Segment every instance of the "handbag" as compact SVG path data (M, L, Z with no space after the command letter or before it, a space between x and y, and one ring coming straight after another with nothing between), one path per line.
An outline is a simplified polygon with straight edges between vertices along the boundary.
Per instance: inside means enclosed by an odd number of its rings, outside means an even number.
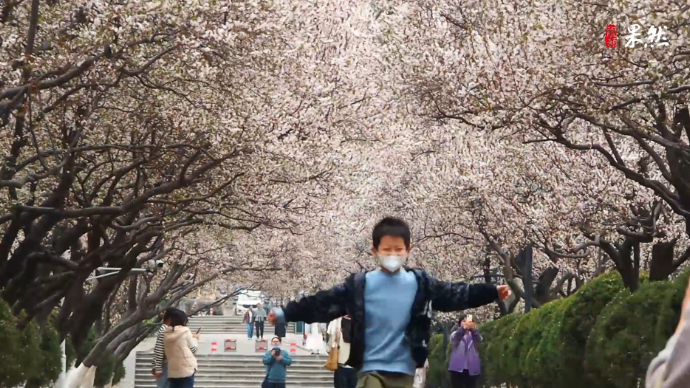
M261 385L261 388L271 388L272 385L269 383L268 378L269 375L273 365L271 365L266 373L266 375Z
M335 371L338 369L339 351L339 340L340 330L336 330L336 334L329 353L327 361L324 365L325 369L331 371Z

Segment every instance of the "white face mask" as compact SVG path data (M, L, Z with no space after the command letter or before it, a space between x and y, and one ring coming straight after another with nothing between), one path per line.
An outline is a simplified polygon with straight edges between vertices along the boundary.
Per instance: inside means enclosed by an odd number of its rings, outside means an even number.
M407 259L406 257L392 255L390 256L378 256L381 263L382 267L391 272L395 272L399 270L404 263L405 263Z

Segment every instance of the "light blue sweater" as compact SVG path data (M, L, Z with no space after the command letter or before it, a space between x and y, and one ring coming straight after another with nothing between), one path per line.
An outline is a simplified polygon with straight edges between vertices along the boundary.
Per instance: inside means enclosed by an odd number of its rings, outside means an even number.
M416 366L411 354L410 344L405 337L405 330L411 319L411 310L417 290L417 281L413 272L407 272L403 269L394 274L385 273L380 269L366 274L365 291L365 347L363 365L361 372L368 372L375 371L401 373L414 376Z

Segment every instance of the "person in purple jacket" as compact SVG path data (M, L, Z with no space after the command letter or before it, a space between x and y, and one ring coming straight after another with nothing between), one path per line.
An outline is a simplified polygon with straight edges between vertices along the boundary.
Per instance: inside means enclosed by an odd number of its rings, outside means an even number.
M450 374L452 388L475 388L481 371L480 359L477 349L477 345L482 341L482 337L473 321L471 316L464 317L459 320L457 329L451 335L450 339L452 350L448 370Z

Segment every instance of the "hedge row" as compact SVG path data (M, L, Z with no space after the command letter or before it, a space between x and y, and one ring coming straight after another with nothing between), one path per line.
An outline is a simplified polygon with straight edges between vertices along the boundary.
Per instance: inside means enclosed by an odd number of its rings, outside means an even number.
M38 326L32 322L22 330L17 329L17 318L13 316L7 304L0 300L0 343L3 347L0 351L0 388L11 388L24 385L28 388L39 388L47 385L58 378L62 364L62 354L57 332L48 325L41 333Z
M27 388L38 388L50 386L58 379L62 366L62 351L58 334L49 323L41 332L38 326L33 322L22 330L17 329L17 318L11 314L11 310L4 301L0 298L0 343L3 347L0 351L0 388L12 388L23 385ZM97 370L94 387L101 388L107 385L112 380L114 386L124 377L124 367L122 363L117 363L114 354L106 354L102 364ZM92 329L85 343L76 353L70 345L66 346L66 357L67 365L73 365L75 361L79 363L88 353L94 345L95 331Z
M527 314L513 314L480 326L484 340L479 349L482 362L483 383L485 387L507 384L522 388L578 388L584 386L594 388L634 388L643 379L650 361L662 349L674 330L680 315L681 305L688 279L688 272L673 281L661 282L643 282L638 291L632 294L625 289L618 273L608 273L590 282L569 298L554 301Z

